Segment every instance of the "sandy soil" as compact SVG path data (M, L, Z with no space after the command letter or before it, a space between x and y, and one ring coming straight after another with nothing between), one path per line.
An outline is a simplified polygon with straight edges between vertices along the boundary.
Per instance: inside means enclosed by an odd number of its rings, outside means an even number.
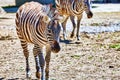
M76 43L75 40L76 38L71 39L70 40L69 35L68 38L69 41L64 41L62 38L62 33L61 36L61 44L60 42L61 47L61 51L57 54L52 53L52 55L50 65L50 76L51 80L120 80L120 51L110 48L111 43L112 44L116 44L120 43L120 32L114 32L116 33L108 32L110 33L91 34L85 33L81 33L81 39L80 41ZM19 40L16 34L15 27L14 19L15 17L15 13L9 13L1 15L0 16L0 64L0 80L22 80L26 79L25 76L25 60ZM120 12L107 12L103 13L97 12L98 13L94 13L94 17L92 19L88 19L84 17L81 23L82 26L89 26L93 25L98 26L105 25L109 26L109 24L120 24ZM33 45L29 43L30 57L30 64L32 75L32 79L36 79L35 76L35 67L34 58L32 53L32 49ZM71 34L68 31L68 35Z

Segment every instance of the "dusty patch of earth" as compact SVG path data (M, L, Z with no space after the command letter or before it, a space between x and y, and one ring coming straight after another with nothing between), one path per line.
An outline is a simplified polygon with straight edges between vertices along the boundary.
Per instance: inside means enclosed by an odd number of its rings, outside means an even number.
M108 47L112 44L120 43L120 32L111 32L107 33L93 34L81 33L81 38L80 42L76 43L74 42L75 38L70 42L66 44L63 40L62 40L60 44L62 48L61 47L61 51L57 54L52 53L52 55L50 65L50 76L51 80L120 80L120 51ZM14 80L24 80L25 78L25 60L19 40L16 34L15 27L14 19L15 17L15 13L11 14L12 13L8 13L6 14L0 15L0 62L0 79L7 80L5 79ZM109 26L109 24L119 24L120 22L120 12L100 13L99 11L98 13L94 13L94 17L92 19L88 19L84 17L81 23L84 26L94 25L97 26L105 25ZM34 58L32 52L32 44L29 44L30 56L30 64L32 75L32 79L35 79L35 67Z

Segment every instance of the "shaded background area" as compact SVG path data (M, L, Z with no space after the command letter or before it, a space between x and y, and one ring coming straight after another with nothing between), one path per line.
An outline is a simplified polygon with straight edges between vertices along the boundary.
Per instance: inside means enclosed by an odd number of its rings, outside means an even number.
M0 0L0 7L3 7L1 8L0 9L0 13L6 12L9 13L13 13L17 11L18 7L25 3L26 2L34 1L39 2L43 4L53 4L53 7L55 7L55 0Z
M55 4L55 0L0 0L0 6L19 6L26 2L32 1L36 1L39 2L43 4L47 4L51 3ZM90 0L94 3L120 3L120 0Z
M26 2L34 1L39 2L43 4L51 4L52 2L54 8L55 6L55 0L0 0L0 7L3 7L1 8L0 9L0 13L5 12L3 11L12 13L17 11L18 7ZM99 4L104 3L102 4L109 3L120 3L120 0L91 0L93 4L94 3L101 3Z
M94 3L120 3L120 0L90 0Z
M55 4L55 0L15 0L16 6L19 6L26 2L34 1L39 2L43 4L48 4L52 3Z

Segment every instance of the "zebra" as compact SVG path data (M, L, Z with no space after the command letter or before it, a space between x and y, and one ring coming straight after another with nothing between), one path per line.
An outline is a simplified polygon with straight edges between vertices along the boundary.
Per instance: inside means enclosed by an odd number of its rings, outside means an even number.
M80 40L79 32L80 28L79 30L80 26L80 22L82 18L83 12L85 11L87 15L88 18L92 18L93 14L91 10L90 1L91 0L55 0L56 6L57 9L60 14L64 15L65 19L63 23L61 23L63 28L63 37L65 41L66 37L66 23L69 17L70 17L71 23L72 21L73 28L72 32L70 36L72 39L74 36L74 34L76 26L77 26L77 30L76 34L77 40ZM77 18L77 25L75 22L75 15Z
M16 31L18 36L20 40L23 51L26 61L26 77L29 78L30 78L31 72L30 74L29 59L29 53L27 47L28 45L26 44L30 43L34 44L33 53L35 59L36 69L36 77L39 79L43 80L45 76L45 79L48 80L49 78L49 64L50 60L51 52L58 53L60 50L59 37L61 28L59 24L59 22L62 17L62 16L59 15L55 8L52 8L52 6L48 4L49 5L43 5L37 2L35 2L31 1L33 2L28 2L19 7L18 11L16 13L15 24L16 22ZM46 55L44 58L43 53L43 47L46 46ZM44 71L44 66L46 66L45 70ZM44 73L45 71L45 75Z

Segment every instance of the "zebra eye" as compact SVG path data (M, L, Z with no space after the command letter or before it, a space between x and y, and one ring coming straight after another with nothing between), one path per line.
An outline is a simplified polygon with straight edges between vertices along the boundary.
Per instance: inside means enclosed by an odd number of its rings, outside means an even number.
M48 29L48 32L51 33L53 31L50 29Z

